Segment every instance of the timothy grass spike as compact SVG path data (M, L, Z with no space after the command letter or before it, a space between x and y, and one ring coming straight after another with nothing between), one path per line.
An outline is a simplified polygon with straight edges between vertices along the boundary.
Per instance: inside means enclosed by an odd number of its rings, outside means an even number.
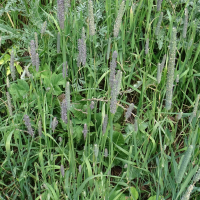
M168 72L167 76L166 93L166 101L165 108L170 111L172 103L172 99L173 95L172 96L173 90L174 74L175 63L176 49L176 28L173 28L172 31L170 43L169 58Z
M89 19L89 32L90 36L94 36L95 34L95 26L94 21L93 6L93 2L90 0L89 0L88 5Z
M125 1L122 1L122 2L119 9L117 17L115 22L114 29L114 37L118 37L120 27L122 19L124 13Z
M177 175L176 180L177 183L181 183L183 177L186 170L188 164L190 160L191 155L193 150L193 145L190 145L185 153L181 164Z

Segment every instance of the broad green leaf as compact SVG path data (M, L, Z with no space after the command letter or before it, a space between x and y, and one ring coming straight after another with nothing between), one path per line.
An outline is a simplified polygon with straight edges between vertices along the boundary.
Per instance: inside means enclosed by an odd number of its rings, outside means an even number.
M153 196L147 199L150 200L156 200L156 195ZM162 200L162 197L160 196L159 195L158 200Z
M139 196L139 195L135 187L131 187L130 189L131 195L133 200L137 200Z

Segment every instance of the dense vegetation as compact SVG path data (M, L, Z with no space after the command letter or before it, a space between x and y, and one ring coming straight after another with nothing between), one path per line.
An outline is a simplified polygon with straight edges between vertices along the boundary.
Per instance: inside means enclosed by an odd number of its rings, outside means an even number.
M0 199L39 199L48 200L73 199L98 199L123 200L127 199L158 200L176 200L199 199L200 185L200 153L199 149L200 139L200 112L199 108L200 88L200 56L200 23L199 17L200 1L194 0L92 0L2 0L0 4L0 93Z

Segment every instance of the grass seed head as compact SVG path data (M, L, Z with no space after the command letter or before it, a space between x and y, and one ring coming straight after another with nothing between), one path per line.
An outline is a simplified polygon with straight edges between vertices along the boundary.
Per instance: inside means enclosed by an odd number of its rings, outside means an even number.
M65 14L65 9L64 0L57 0L57 15L60 27L63 31L64 28Z
M24 115L24 118L23 119L26 126L28 130L28 132L33 138L34 134L33 129L32 129L29 116L28 115Z
M134 108L134 104L132 102L129 106L125 115L125 120L129 120L128 119L131 115Z
M16 79L16 70L14 64L14 58L15 58L14 54L14 50L12 48L11 52L10 63L10 70L13 81Z
M89 0L88 5L89 20L89 32L90 36L94 36L96 32L95 31L94 17L93 10L93 2L90 0Z
M114 29L114 37L118 37L120 27L121 23L125 8L125 1L122 1L122 2L119 9L117 17L115 22Z
M30 45L31 59L33 67L34 66L36 66L36 49L34 40L31 40Z

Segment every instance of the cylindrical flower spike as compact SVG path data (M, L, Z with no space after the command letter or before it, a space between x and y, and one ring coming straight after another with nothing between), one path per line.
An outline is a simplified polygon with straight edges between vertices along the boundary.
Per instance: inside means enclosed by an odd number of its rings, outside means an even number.
M165 65L166 59L166 53L163 57L160 68L160 69L161 74Z
M88 5L89 19L89 32L90 36L94 36L95 34L95 26L94 22L93 7L93 2L90 0L89 0Z
M161 5L163 0L157 0L157 11L159 12L161 8Z
M181 112L177 114L176 117L176 121L178 121L182 118L183 112Z
M46 21L42 24L41 33L41 39L43 35L46 31L47 21Z
M57 118L55 116L51 124L51 126L54 134L55 129L58 124Z
M188 23L188 10L189 9L185 8L185 16L184 21L183 34L183 38L186 38L187 31Z
M63 179L65 174L64 170L64 166L62 164L60 168L61 174L63 177Z
M65 15L65 9L64 0L57 0L57 13L58 19L60 26L60 27L63 31L64 27Z
M108 115L106 114L104 118L103 125L103 131L102 129L103 136L105 134L107 127L108 119Z
M174 74L175 63L176 49L176 28L173 28L172 31L171 39L170 43L169 58L168 72L167 77L166 94L166 101L165 108L170 111L172 103L172 99L173 95L172 96L173 90Z
M194 185L190 185L185 193L182 197L181 200L189 200L190 198L191 193L194 187Z
M108 149L106 147L104 153L105 157L108 157Z
M190 160L191 155L193 151L193 145L190 145L185 153L180 167L176 178L176 181L178 184L181 183L183 177L186 170L188 164Z
M95 104L93 100L90 105L90 109L93 110L95 106Z
M149 38L147 38L145 48L145 54L147 55L149 51Z
M84 138L85 141L86 139L88 130L87 129L87 124L84 124L83 134Z
M162 64L158 63L157 70L157 79L158 85L160 83L161 79L161 70L160 72L161 65Z
M82 166L80 165L79 165L79 172L80 174L82 170Z
M120 27L122 19L124 13L125 1L122 1L122 2L119 9L117 17L115 22L114 29L114 37L118 37Z
M16 71L14 65L14 51L13 48L11 52L10 63L10 70L13 81L16 79Z
M23 119L26 126L28 130L28 133L33 137L34 136L34 132L31 126L30 119L28 115L24 115L24 118Z
M115 114L117 107L117 97L119 93L120 89L122 76L122 73L119 69L116 76L116 80L115 78L114 81L111 92L111 99L110 108L110 112L113 114Z
M126 113L125 116L125 120L129 120L128 119L131 115L134 108L134 104L132 102L129 106L129 108L128 108Z
M114 51L112 56L112 60L110 66L110 75L109 80L110 86L112 89L115 78L115 69L117 65L116 64L117 54L118 56L117 51Z
M35 39L35 45L37 51L38 49L38 37L37 32L34 33Z
M162 23L163 16L163 12L161 12L159 18L158 23L156 28L155 35L159 35L161 23Z
M71 107L70 102L70 85L68 81L66 84L65 95L65 97L67 105L67 111L71 110L70 109L70 105Z
M7 87L8 89L10 86L10 84L8 76L7 77L6 81Z
M34 40L31 40L30 45L31 59L33 67L34 66L36 66L36 51L35 44Z
M63 122L67 124L68 120L67 119L67 106L66 99L63 99L62 103L61 104L61 117L63 121Z
M195 175L193 179L194 184L200 180L200 167L199 169Z

